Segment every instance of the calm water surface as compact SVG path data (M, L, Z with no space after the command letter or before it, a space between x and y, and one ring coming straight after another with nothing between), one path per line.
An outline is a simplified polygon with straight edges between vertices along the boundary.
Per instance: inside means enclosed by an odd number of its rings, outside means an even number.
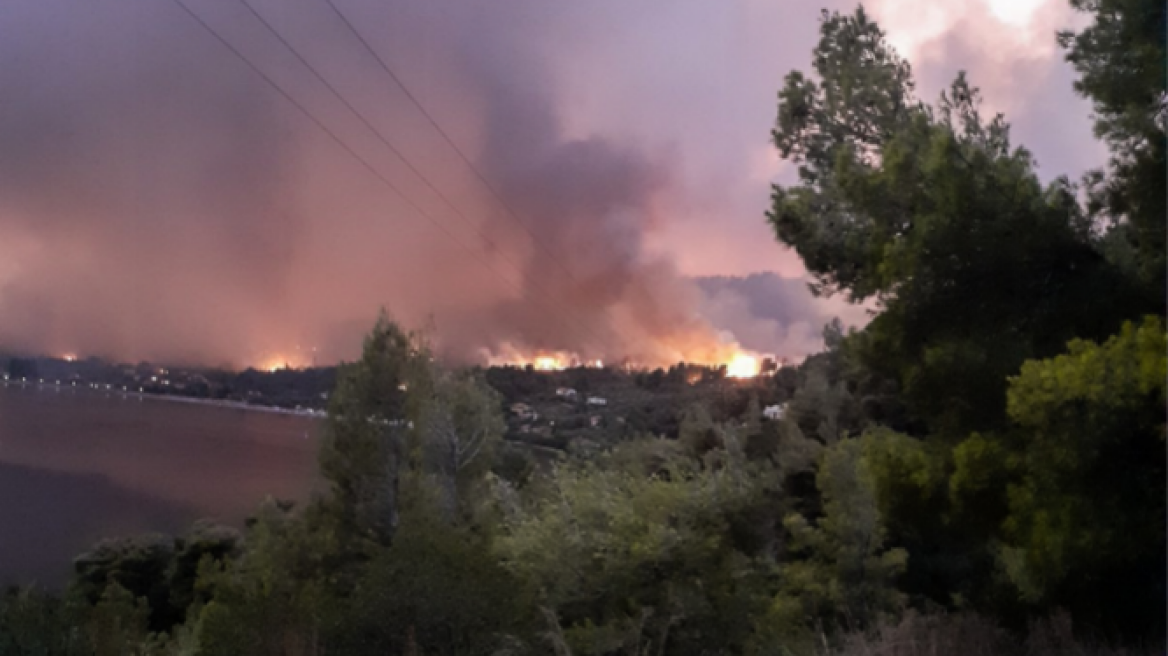
M37 582L55 587L67 578L72 558L101 538L149 531L176 532L205 517L239 526L266 496L304 501L320 484L315 462L320 421L304 417L169 401L71 388L58 389L0 384L0 583Z

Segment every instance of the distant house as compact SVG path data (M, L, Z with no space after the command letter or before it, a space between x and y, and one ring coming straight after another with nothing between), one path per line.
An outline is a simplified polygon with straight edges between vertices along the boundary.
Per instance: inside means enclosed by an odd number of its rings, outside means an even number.
M783 418L785 411L785 405L774 405L768 406L763 410L763 416L767 419L775 421L781 420Z
M600 415L594 415L590 417L590 425L594 428L599 426L601 422L602 418Z
M578 393L575 389L563 387L559 387L556 391L557 396L565 399L574 400L578 397Z
M587 405L604 406L608 404L607 400L603 398L599 397L587 397Z

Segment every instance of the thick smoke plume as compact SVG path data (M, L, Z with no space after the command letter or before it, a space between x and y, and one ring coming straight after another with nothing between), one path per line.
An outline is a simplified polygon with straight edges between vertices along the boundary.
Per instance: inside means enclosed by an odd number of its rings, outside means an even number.
M735 344L698 315L698 290L680 276L670 260L646 253L645 236L655 225L667 220L661 197L677 187L665 153L653 153L632 143L618 143L602 136L568 137L556 104L557 89L538 52L526 51L524 41L492 45L490 50L475 49L473 41L459 53L465 58L466 83L475 86L484 108L484 144L481 162L498 183L500 197L486 230L515 239L531 238L531 248L522 272L523 297L494 305L476 326L488 326L493 341L526 350L575 351L586 359L628 359L644 363L669 363L685 359L712 362L724 360Z
M371 123L365 127L238 3L184 0L401 192L390 190L171 2L143 0L13 0L0 6L0 154L0 349L241 365L284 359L299 365L351 357L380 306L410 326L433 320L439 345L450 355L471 361L485 352L556 350L609 361L625 357L644 363L723 360L743 338L756 350L809 349L823 316L811 310L785 324L760 324L751 306L695 284L648 242L691 197L676 151L589 128L571 82L574 58L596 45L607 24L542 2L511 0L475 7L420 3L338 2L477 166L491 187L482 184L322 2L253 0L254 5ZM377 133L394 143L409 165L383 148Z

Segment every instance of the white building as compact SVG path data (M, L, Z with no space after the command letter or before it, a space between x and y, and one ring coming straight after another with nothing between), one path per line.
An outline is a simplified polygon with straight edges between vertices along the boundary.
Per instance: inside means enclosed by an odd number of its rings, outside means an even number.
M599 397L587 397L587 404L590 405L603 406L607 405L607 400L603 398Z
M576 399L578 395L577 391L571 388L559 387L556 391L556 395L559 397L572 400Z
M783 418L785 411L785 405L774 405L772 406L767 406L763 411L763 416L770 420L777 421Z

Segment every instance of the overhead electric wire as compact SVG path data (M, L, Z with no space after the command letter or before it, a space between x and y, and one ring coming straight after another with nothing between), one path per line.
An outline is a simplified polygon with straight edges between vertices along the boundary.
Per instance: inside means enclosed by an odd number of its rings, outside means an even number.
M462 221L479 235L487 245L499 253L501 258L522 276L522 266L506 255L504 250L497 244L460 210L455 203L421 172L382 132L321 73L261 14L246 0L238 1L331 93L391 152L417 177L447 205ZM602 346L604 341L582 320L569 309L565 311ZM555 302L552 294L540 284L533 282L533 286L551 302Z
M554 262L575 282L580 283L572 273L562 262L560 258L555 257L533 231L531 227L513 210L494 186L433 117L396 73L389 64L370 44L342 11L338 8L333 0L324 0L363 47L378 63L381 68L420 112L466 165L475 175L507 214L526 231L536 246L544 250L545 254Z
M242 61L255 73L344 150L360 163L373 175L423 217L435 224L453 241L464 248L486 268L512 287L522 296L524 290L510 281L478 254L476 250L462 242L451 229L434 219L367 160L359 155L352 147L340 138L322 122L245 55L181 0L173 0L185 13L193 19L233 54ZM570 327L560 316L556 318Z
M324 0L348 30L374 59L382 69L472 172L488 191L505 213L527 233L535 247L539 249L574 283L578 285L582 283L564 263L564 259L555 253L537 236L533 230L506 201L503 196L466 154L462 150L457 143L433 116L386 61L340 9L333 0ZM611 308L606 308L606 313L611 315Z

